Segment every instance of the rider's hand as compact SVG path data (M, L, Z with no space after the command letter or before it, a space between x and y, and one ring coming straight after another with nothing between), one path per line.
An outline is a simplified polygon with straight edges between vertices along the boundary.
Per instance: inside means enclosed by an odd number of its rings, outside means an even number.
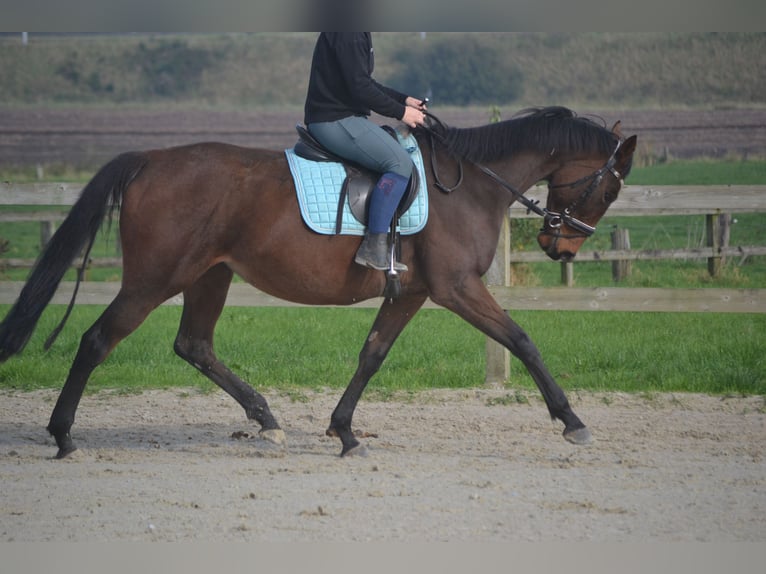
M411 128L416 128L416 127L424 124L425 120L425 116L423 112L419 109L410 106L406 106L404 114L400 120Z
M408 95L405 102L406 106L415 108L420 111L424 111L427 109L426 100L423 100L409 96Z

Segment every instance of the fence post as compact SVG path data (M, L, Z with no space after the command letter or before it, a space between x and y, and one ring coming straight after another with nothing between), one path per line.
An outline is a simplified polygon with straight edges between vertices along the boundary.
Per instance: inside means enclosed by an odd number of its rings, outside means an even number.
M561 282L563 286L572 287L574 284L574 274L573 270L574 264L572 261L561 262Z
M485 277L486 285L510 286L510 264L509 260L510 250L510 218L508 212L504 218L500 236L494 259ZM510 353L504 346L487 337L485 346L486 350L486 360L485 385L492 387L503 387L510 375Z
M611 234L611 244L613 250L630 250L630 245L629 230L619 228L615 226ZM630 276L632 269L632 265L630 260L618 260L612 262L612 277L614 282L619 282Z
M706 232L707 246L712 247L714 255L708 259L708 268L709 274L713 277L719 276L723 261L723 257L720 253L722 248L727 247L729 243L731 218L731 214L708 214L706 217Z
M40 221L40 243L41 251L45 247L51 238L55 230L55 223L52 221Z

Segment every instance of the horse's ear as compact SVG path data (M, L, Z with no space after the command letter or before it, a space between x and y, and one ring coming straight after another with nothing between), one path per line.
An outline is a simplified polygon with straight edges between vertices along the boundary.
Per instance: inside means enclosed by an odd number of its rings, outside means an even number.
M628 158L632 156L635 151L637 143L637 136L633 135L628 138L623 142L618 151L617 156L617 160L623 160Z
M613 126L611 131L621 139L623 139L622 133L621 130L621 120L618 120Z

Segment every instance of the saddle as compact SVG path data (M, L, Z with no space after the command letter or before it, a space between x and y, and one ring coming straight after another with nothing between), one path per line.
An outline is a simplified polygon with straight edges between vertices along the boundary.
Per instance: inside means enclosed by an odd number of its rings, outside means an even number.
M297 124L296 128L299 138L293 149L295 154L307 160L321 162L333 162L342 164L346 174L342 186L338 204L336 227L336 234L340 233L343 221L344 202L348 201L351 212L356 220L366 226L368 221L368 209L371 193L381 175L360 165L339 157L328 150L317 140L312 136L304 126ZM412 204L419 189L419 179L418 170L414 169L407 188L394 216L393 226L395 230L397 220ZM397 139L395 130L389 126L382 126L393 138Z

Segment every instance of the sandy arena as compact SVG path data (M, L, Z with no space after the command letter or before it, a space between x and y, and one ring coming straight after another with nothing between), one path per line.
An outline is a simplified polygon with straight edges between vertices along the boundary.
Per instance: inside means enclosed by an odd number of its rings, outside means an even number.
M541 399L530 391L527 403L517 401L515 392L496 390L433 391L384 402L361 401L354 425L367 435L368 457L339 458L340 442L323 434L340 392L311 393L306 402L275 394L266 395L288 438L284 449L257 438L257 427L248 422L239 406L224 393L190 394L180 389L125 396L105 392L84 396L72 434L80 449L65 461L52 460L57 449L45 429L57 392L3 393L0 403L0 540L5 541L440 541L651 541L762 542L766 537L766 411L763 397L730 397L569 393L574 410L589 424L595 439L591 446L577 447L562 440L560 424L551 422Z

